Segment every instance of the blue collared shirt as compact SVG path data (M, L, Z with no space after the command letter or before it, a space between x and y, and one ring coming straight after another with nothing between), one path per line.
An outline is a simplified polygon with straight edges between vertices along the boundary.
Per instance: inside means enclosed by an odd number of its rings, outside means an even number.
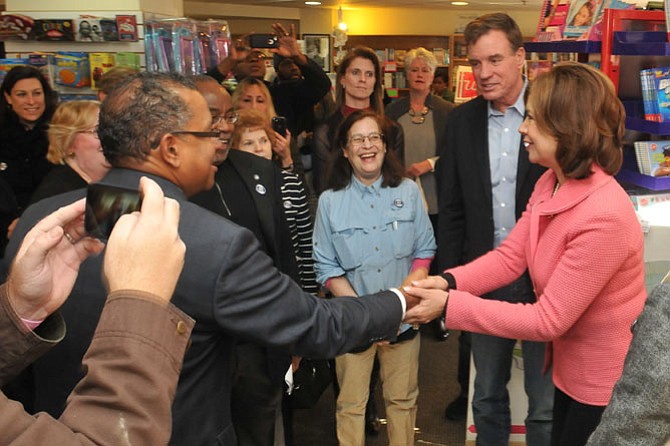
M436 248L432 228L417 186L413 181L406 179L397 187L381 187L382 177L370 186L365 186L353 176L350 185L338 191L327 190L320 196L313 236L315 267L318 282L325 283L328 279L345 275L358 295L365 295L400 286L410 272L413 261L417 258L433 258Z
M493 108L490 101L488 105L488 143L493 206L494 230L494 246L500 246L516 223L515 210L516 183L519 152L521 136L518 130L523 121L525 113L524 93L528 83L524 80L524 85L520 94L515 103L503 113Z

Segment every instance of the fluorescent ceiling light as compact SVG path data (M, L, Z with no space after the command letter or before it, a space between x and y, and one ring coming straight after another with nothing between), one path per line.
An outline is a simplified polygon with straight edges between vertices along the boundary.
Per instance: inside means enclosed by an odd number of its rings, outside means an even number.
M470 3L463 1L453 1L452 0L451 5L458 6L466 6Z
M305 1L305 5L316 6L323 4L319 1Z

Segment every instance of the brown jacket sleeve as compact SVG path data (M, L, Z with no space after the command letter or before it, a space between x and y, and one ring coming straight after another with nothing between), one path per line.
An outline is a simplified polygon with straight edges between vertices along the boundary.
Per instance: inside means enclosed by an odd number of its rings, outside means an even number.
M26 413L20 404L10 401L0 393L0 443L13 446L49 444L56 445L156 445L167 444L171 430L171 407L182 362L194 321L172 305L165 307L158 304L152 295L129 291L118 291L109 296L90 347L82 361L86 374L69 397L66 409L58 421L43 413L33 416ZM18 321L8 305L4 289L0 288L0 351L0 370L5 368L5 335L12 331L6 327L8 318ZM21 326L14 324L14 332L11 336L28 345L28 351L37 350L43 351L46 340L23 330Z

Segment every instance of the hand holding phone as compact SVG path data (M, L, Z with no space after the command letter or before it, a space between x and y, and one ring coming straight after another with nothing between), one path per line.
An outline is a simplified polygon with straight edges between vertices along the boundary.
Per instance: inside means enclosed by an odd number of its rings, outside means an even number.
M284 137L286 137L287 125L287 119L283 116L276 116L272 118L271 123L273 130L278 133Z
M130 189L96 183L88 185L85 213L85 230L92 237L105 241L108 239L116 222L122 215L140 210L142 200L139 191Z

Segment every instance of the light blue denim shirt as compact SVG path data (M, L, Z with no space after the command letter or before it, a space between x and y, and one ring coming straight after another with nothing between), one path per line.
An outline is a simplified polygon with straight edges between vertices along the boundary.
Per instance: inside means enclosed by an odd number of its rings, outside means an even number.
M345 275L358 295L365 295L400 286L409 273L415 258L433 258L436 248L432 228L417 186L412 180L404 179L398 187L381 187L382 177L370 186L365 186L353 176L350 185L338 191L328 190L322 193L319 200L313 238L315 267L318 281L323 284L329 279Z
M524 85L520 94L515 103L503 113L495 109L488 102L488 142L492 191L494 227L494 247L500 245L506 238L516 223L515 210L516 185L519 151L521 140L521 136L518 130L523 121L525 112L524 94L528 83L524 80Z

